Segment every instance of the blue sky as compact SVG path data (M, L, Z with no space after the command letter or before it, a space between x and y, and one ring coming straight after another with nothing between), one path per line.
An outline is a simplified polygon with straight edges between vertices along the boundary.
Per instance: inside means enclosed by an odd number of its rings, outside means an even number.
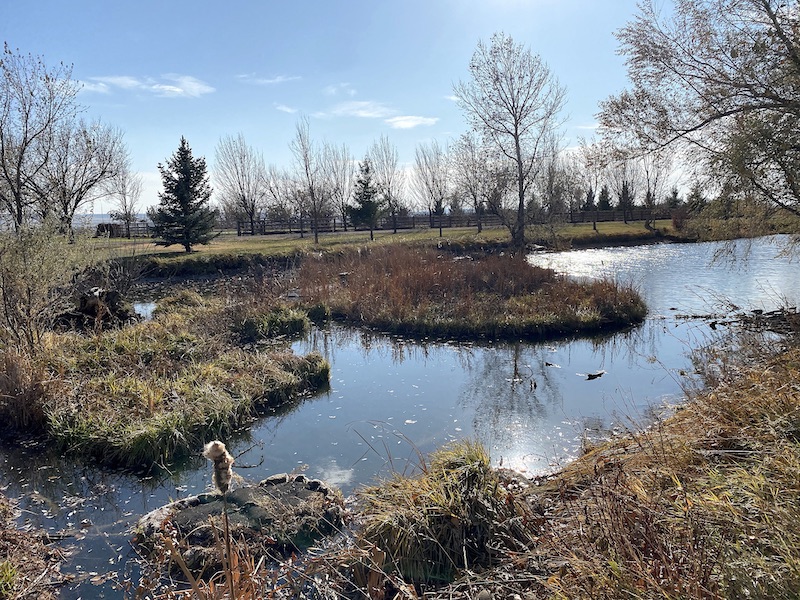
M142 205L156 204L160 183L156 166L176 151L181 135L186 137L196 156L204 156L212 169L215 146L222 136L242 133L249 144L263 153L266 161L288 167L292 161L288 147L300 115L308 115L312 140L347 144L355 158L362 158L372 142L384 134L397 146L401 162L412 165L416 144L437 138L443 144L467 130L466 121L452 98L452 83L468 78L468 63L479 40L487 40L500 30L540 55L567 89L565 140L568 146L591 134L599 101L626 86L625 68L613 33L634 16L637 0L437 0L271 1L145 0L114 2L78 0L0 0L0 38L14 48L42 56L48 65L64 62L73 65L73 76L85 85L78 99L90 115L122 129L135 169L144 175L146 183ZM100 203L95 212L109 208Z

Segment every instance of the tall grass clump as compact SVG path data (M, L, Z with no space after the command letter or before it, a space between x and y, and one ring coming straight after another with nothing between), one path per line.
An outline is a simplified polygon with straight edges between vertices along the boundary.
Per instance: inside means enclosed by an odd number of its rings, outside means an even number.
M10 428L32 431L39 431L44 428L46 422L45 401L45 389L47 376L43 368L24 353L13 347L0 351L0 421Z
M631 288L609 282L579 283L557 275L553 271L532 266L522 257L491 255L479 257L457 257L428 248L394 246L339 253L334 256L308 257L302 264L298 278L302 297L306 303L329 306L333 317L374 328L411 335L462 338L519 338L536 339L602 331L638 323L645 317L646 309L639 295Z
M488 456L482 446L474 442L462 441L444 447L433 453L419 475L411 477L395 474L391 479L359 491L357 497L364 521L356 533L358 546L370 550L371 561L361 568L371 572L400 576L406 583L450 582L460 570L476 569L492 564L503 552L525 550L532 542L531 531L525 526L528 519L527 506L515 501L502 485L497 472L491 469ZM369 580L369 575L362 574L358 579Z

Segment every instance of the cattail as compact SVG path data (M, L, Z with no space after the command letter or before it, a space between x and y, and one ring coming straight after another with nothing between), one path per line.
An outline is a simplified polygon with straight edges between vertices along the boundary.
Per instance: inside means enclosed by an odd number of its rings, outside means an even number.
M225 444L217 440L208 443L204 446L203 455L213 462L213 481L218 490L224 494L228 491L233 474L232 467L234 460L233 456L227 451Z

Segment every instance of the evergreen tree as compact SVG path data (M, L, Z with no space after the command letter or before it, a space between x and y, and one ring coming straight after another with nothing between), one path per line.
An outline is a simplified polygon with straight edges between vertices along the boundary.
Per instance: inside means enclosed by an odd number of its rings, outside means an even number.
M585 199L583 204L581 208L582 211L591 211L596 210L595 197L595 190L590 186L587 190L585 195Z
M610 193L608 187L605 185L601 188L598 200L598 210L606 211L611 210Z
M669 209L676 209L683 203L680 197L678 188L674 185L666 199L666 203Z
M356 205L348 208L350 218L355 226L368 226L370 230L370 240L374 240L374 230L383 207L377 188L372 180L371 163L366 157L359 165L359 175L354 190L354 200Z
M212 232L219 211L210 208L208 204L212 191L209 182L205 161L202 157L195 159L185 138L181 137L180 146L164 166L160 162L158 168L161 174L164 190L159 194L160 206L148 209L148 215L154 225L154 236L161 239L155 243L162 246L181 244L188 254L196 244L207 244L218 235Z
M699 181L692 184L686 200L690 212L696 214L701 212L706 206L708 202L707 198L703 195L703 189Z

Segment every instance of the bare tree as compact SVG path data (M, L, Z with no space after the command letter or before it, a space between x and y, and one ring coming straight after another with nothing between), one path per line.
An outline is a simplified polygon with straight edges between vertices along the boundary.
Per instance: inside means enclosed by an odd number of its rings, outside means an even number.
M535 190L538 197L539 203L545 214L548 222L563 215L567 211L571 196L571 175L566 159L558 144L558 139L554 136L550 136L542 142L546 151L542 153L541 166L537 170L537 174Z
M442 236L442 217L445 211L445 203L449 193L449 187L450 181L447 153L436 140L431 142L417 145L415 153L415 166L413 184L419 199L426 204L431 218L435 215L439 217L439 235Z
M384 206L387 213L392 220L394 233L397 233L397 218L405 208L401 194L404 184L403 172L400 168L397 148L392 144L387 136L383 135L372 144L367 154L378 189L382 197Z
M519 248L525 247L526 199L540 162L544 141L560 126L559 115L564 105L566 93L542 59L503 34L493 34L489 47L480 41L469 65L472 78L467 82L460 82L453 87L460 105L471 125L514 165L517 191L516 219L510 227L513 245Z
M322 153L322 168L325 187L329 191L333 205L342 218L344 230L347 231L347 218L350 205L349 201L352 195L355 177L354 161L346 144L336 146L329 143L324 143Z
M267 183L268 199L265 211L271 218L284 219L290 219L293 213L291 188L295 185L288 170L280 168L273 164L269 164L267 168L267 174L266 179Z
M647 211L645 222L645 228L651 231L654 227L654 213L660 198L665 197L667 181L670 175L671 167L671 157L667 149L659 149L641 156L639 169L645 194L643 204Z
M56 140L54 130L57 124L63 120L72 118L77 113L76 97L79 87L71 76L71 67L61 64L49 70L39 57L15 53L5 44L0 64L0 204L10 217L15 229L19 229L26 221L37 196L36 192L42 170L50 159L52 147Z
M49 154L49 158L37 178L37 212L44 217L51 215L58 219L62 231L71 233L73 220L79 209L110 193L108 185L123 167L127 154L121 130L104 124L98 121L88 124L81 120L66 119L59 123L52 132L54 137Z
M309 122L306 116L297 122L295 138L290 142L290 148L295 158L295 166L298 180L302 182L303 190L298 196L303 207L310 218L315 244L319 243L319 226L321 219L330 212L331 202L330 192L325 187L321 164L322 160L318 149L310 138Z
M612 161L608 165L608 173L612 191L617 196L617 208L623 212L623 220L626 224L635 204L641 181L641 165L637 158L624 150L618 149L614 152Z
M486 150L482 148L479 138L471 132L461 136L455 143L451 150L450 158L454 183L457 189L468 197L476 216L478 234L482 231L483 222L482 218L485 207L485 200L488 194L488 189L491 185L492 176Z
M671 11L661 10L661 2L643 0L636 17L617 34L626 57L631 88L601 103L600 121L606 133L625 145L657 148L672 144L685 145L695 152L692 163L702 171L735 176L744 195L754 193L796 214L800 214L800 51L798 4L781 0L675 0Z
M143 183L141 174L132 170L129 156L126 157L122 165L110 182L109 188L110 194L115 203L115 207L110 214L112 219L124 223L126 238L131 238L131 224L136 222L138 206L142 194Z
M225 136L220 139L215 150L215 162L214 173L217 190L221 197L220 203L226 215L233 215L237 218L249 222L251 235L255 233L255 224L260 218L266 203L268 192L267 172L262 155L246 143L243 134L240 133L236 136Z

